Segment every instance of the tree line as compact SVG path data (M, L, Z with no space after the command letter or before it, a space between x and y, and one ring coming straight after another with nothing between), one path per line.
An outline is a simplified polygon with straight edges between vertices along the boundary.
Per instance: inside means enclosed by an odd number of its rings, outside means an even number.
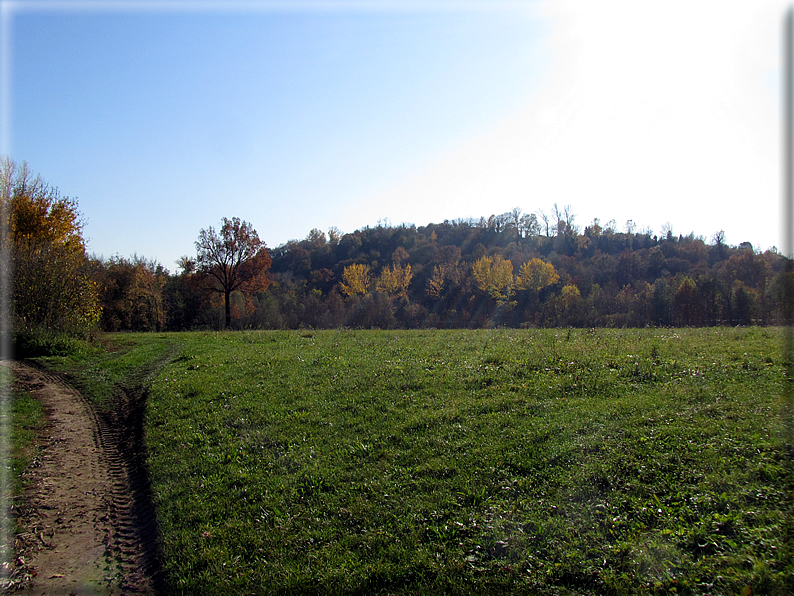
M648 230L637 231L630 221L620 232L613 221L602 226L597 219L580 230L570 209L552 209L548 227L542 217L514 212L477 220L457 220L424 226L379 224L344 235L334 228L325 233L314 228L304 240L288 242L269 251L268 285L237 289L222 296L216 278L215 293L209 291L198 258L182 257L175 275L141 258L94 261L95 278L103 289L101 326L107 330L184 330L202 328L268 329L357 327L362 328L415 328L600 326L617 327L745 325L784 324L789 260L772 248L761 253L747 243L729 246L720 231L708 241L693 234L675 235L669 225L661 237ZM130 313L140 313L134 322Z
M342 235L333 230L327 235L314 229L305 240L289 242L272 251L271 293L238 319L240 325L283 327L349 325L367 327L486 327L500 325L515 327L598 326L619 327L784 324L788 259L775 250L757 251L748 243L730 247L718 231L709 241L693 234L675 235L667 223L662 235L639 229L630 220L621 231L613 220L602 226L598 219L580 229L570 208L553 208L550 214L523 214L520 209L487 218L447 221L422 227L381 225ZM389 286L384 278L403 278L403 284Z
M525 214L519 207L505 214L419 226L382 223L344 234L337 229L311 230L305 239L290 241L269 251L251 224L234 217L199 231L194 256L183 256L173 274L159 263L139 256L100 258L87 255L77 203L6 157L0 164L4 220L3 267L12 290L13 326L19 333L45 329L80 336L97 329L108 331L152 331L231 328L414 328L602 326L613 327L745 325L773 325L786 323L787 288L791 282L790 261L774 249L758 252L751 244L727 245L721 231L707 240L694 234L676 235L667 223L659 236L628 221L620 230L614 220L603 225L597 218L581 229L570 206Z

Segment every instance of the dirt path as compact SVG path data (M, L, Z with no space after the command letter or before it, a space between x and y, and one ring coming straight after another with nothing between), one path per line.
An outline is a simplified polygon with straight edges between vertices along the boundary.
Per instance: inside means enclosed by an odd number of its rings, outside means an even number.
M15 537L15 563L12 576L18 593L37 595L100 594L104 595L151 594L157 591L160 576L156 546L156 527L141 461L142 455L131 449L129 420L100 420L80 394L52 375L18 362L2 362L13 369L15 387L30 392L44 405L48 424L40 439L41 453L27 471L25 492L14 506L21 530Z

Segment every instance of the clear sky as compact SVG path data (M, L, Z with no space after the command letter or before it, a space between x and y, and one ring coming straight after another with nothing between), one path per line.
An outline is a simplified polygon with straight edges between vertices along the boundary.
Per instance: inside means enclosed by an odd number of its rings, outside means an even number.
M234 216L250 221L270 248L306 236L312 228L350 231L385 220L420 225L452 219L500 214L518 206L527 213L570 204L580 226L615 219L622 230L628 218L659 233L667 221L676 233L711 236L722 229L730 245L749 240L759 250L784 245L779 219L781 196L781 34L785 3L774 0L635 2L579 0L528 1L389 1L267 2L2 0L2 95L0 151L25 162L65 195L78 198L91 254L153 257L173 271L180 255L193 255L199 230Z

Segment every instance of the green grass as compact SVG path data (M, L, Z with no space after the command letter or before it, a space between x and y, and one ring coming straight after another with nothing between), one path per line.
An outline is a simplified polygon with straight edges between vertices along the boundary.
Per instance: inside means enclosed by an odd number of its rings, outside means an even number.
M38 453L37 434L44 426L44 409L40 402L29 393L25 391L10 391L11 419L11 435L9 443L10 449L8 462L10 475L9 480L12 495L18 495L22 488L22 474L35 458ZM6 367L0 367L0 383L11 383L11 373Z
M65 375L91 402L96 411L101 415L112 414L119 406L121 393L136 394L146 389L160 370L174 355L179 348L175 334L153 334L116 334L104 336L102 343L96 343L83 350L70 352L64 355L50 355L31 359L40 365Z
M94 351L89 341L64 332L40 328L27 328L17 330L10 339L12 340L15 357L20 359L27 358L33 358L51 355L64 356L71 354L79 354L86 355Z
M4 397L7 401L9 418L5 418L7 412L3 412L3 432L9 432L8 442L6 446L8 450L6 463L7 469L7 496L12 503L19 498L25 488L24 473L39 454L39 444L37 436L45 424L44 407L30 393L13 389L11 371L4 366L0 366L0 385L5 393ZM14 517L14 509L7 511ZM8 519L4 519L2 523L7 523ZM7 419L11 423L6 426Z
M479 593L594 594L721 593L788 594L794 591L792 552L792 446L783 438L783 365L781 330L723 328L703 330L576 330L244 332L113 336L129 344L118 352L56 364L98 376L102 382L135 378L150 385L146 427L150 464L170 589L177 594L348 594ZM132 371L155 360L144 377Z
M44 424L44 409L40 402L27 392L13 392L11 403L11 412L12 418L10 464L12 493L18 494L22 487L22 473L27 469L38 453L37 432L41 430Z

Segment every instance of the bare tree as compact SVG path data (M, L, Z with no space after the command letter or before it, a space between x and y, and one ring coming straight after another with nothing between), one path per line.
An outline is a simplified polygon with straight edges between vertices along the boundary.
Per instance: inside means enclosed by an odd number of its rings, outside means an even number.
M229 219L223 217L223 224L217 233L211 225L207 230L202 229L196 242L197 256L196 263L197 271L209 281L211 289L224 295L225 307L225 327L229 329L231 321L230 297L232 292L239 290L244 292L263 291L269 286L269 280L266 273L272 262L265 245L260 239L250 223L235 218Z
M563 216L565 227L565 232L569 234L574 233L579 231L574 225L575 215L570 204L563 207Z
M562 235L564 228L564 224L563 213L555 202L552 209L552 216L554 219L554 229L557 235Z
M538 210L538 214L542 222L542 227L545 231L545 234L548 238L550 235L550 219L549 215L542 210Z
M519 235L520 235L522 216L522 210L518 207L516 207L510 212L511 216L511 222L514 228L519 231Z

